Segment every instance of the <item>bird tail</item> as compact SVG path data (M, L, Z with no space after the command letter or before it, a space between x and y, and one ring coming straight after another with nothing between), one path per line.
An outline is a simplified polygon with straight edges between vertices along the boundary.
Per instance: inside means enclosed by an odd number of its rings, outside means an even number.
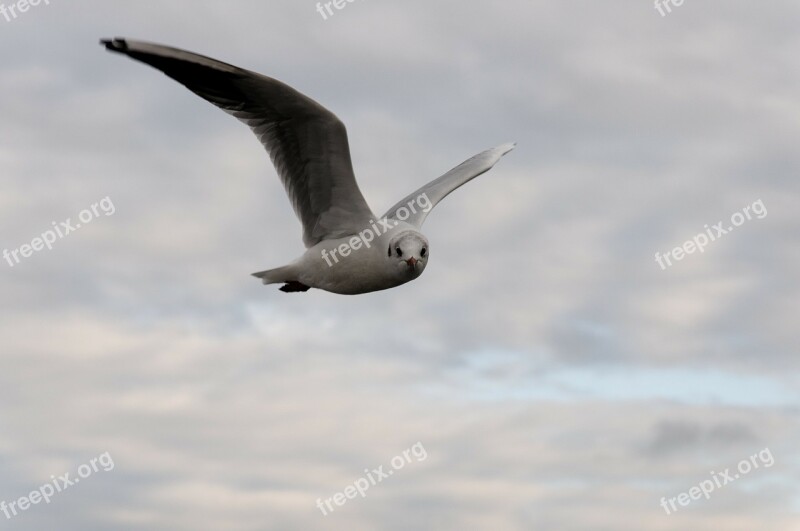
M270 284L295 281L296 280L292 266L284 266L277 268L254 273L251 276L261 279L263 284Z
M310 287L296 280L296 271L292 264L290 265L251 274L255 277L261 279L263 284L285 283L279 290L287 293L298 292L304 292L309 291Z

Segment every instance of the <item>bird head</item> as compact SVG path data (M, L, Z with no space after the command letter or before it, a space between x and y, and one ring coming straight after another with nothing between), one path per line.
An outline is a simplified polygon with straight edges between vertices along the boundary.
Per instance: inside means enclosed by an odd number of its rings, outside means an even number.
M416 231L408 230L397 234L390 239L387 251L387 259L391 261L397 271L404 276L417 277L422 273L426 266L429 255L429 245L427 240L423 235Z

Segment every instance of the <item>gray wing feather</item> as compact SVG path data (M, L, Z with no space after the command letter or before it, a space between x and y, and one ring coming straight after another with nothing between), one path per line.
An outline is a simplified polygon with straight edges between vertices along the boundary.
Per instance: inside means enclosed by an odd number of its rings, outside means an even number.
M400 208L406 207L407 212L409 203L425 194L432 206L426 211L415 208L416 212L410 212L409 216L405 221L419 229L433 207L453 191L469 181L491 169L500 159L504 155L514 149L516 143L509 143L482 152L465 161L438 178L417 190L393 206L383 217L390 219L398 219L397 212Z
M375 218L357 185L353 170L345 126L335 115L313 100L275 79L187 51L155 44L117 38L101 41L109 50L123 54L154 67L185 86L191 91L247 124L265 147L284 185L295 211L303 226L303 241L308 248L325 239L341 237L357 233Z

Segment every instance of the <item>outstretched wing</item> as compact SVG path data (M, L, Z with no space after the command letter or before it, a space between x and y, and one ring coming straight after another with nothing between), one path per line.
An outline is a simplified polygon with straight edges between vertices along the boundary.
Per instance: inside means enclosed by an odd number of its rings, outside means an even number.
M155 44L116 38L101 41L109 50L120 53L153 66L197 94L250 126L269 154L303 227L305 245L310 247L323 240L355 234L375 218L359 189L354 176L345 126L335 115L316 102L277 80L187 51Z
M465 161L438 178L412 193L392 207L383 217L390 219L398 219L397 211L404 207L410 215L405 221L419 229L432 208L453 191L469 181L491 169L500 159L504 155L514 149L516 143L509 143L482 152ZM413 201L417 200L424 194L432 206L423 206L428 211L413 209L409 209L409 204Z

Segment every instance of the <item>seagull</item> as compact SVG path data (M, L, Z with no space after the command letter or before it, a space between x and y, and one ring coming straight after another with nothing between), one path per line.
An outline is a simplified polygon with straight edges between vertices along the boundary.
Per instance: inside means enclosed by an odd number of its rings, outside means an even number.
M517 144L507 143L477 154L398 202L380 218L374 215L356 183L345 126L334 114L315 101L278 80L201 55L168 46L122 38L100 40L106 49L145 63L161 71L193 92L248 125L266 149L303 227L304 254L288 265L252 274L266 284L282 284L282 292L304 292L315 288L338 294L362 294L396 287L419 277L426 267L430 254L430 244L420 230L430 210L452 191L489 170Z

